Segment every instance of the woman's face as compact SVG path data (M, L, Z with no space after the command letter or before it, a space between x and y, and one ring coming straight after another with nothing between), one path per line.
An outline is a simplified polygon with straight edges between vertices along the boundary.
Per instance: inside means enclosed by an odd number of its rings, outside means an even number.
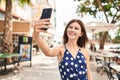
M67 35L69 39L78 39L81 35L82 37L81 26L76 22L74 22L68 26L67 31Z

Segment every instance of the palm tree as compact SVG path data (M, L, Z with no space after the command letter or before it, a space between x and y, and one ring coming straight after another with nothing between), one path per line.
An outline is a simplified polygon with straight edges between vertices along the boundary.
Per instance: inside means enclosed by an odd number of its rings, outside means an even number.
M12 26L11 21L12 17L11 13L12 7L12 0L6 0L6 4L5 15L4 27L3 36L3 45L2 43L3 47L3 51L2 49L3 53L7 52L11 52L13 47L12 46Z
M82 2L78 5L77 12L78 13L80 13L83 17L83 14L87 14L87 13L94 17L94 19L95 17L97 21L97 18L99 22L101 21L105 21L107 23L115 23L120 20L120 15L119 17L120 9L120 0L74 0L77 1ZM104 45L106 40L107 40L108 35L108 31L104 32L99 33L100 38L99 39L100 45L99 49L104 49Z
M13 0L5 0L6 3L5 14L4 29L3 34L3 41L2 46L3 44L3 51L2 49L3 53L11 53L13 50L12 37L12 14L11 16L12 10L12 4ZM30 3L30 0L18 0L19 3L25 5L23 4Z

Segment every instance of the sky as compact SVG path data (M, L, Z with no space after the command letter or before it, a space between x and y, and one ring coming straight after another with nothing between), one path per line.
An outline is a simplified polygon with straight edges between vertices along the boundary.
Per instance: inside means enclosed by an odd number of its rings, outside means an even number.
M73 0L63 0L65 1L61 0L56 0L56 33L55 33L57 37L55 38L61 37L63 34L64 28L64 24L69 22L70 20L74 18L81 19L83 21L85 22L83 23L91 22L89 21L93 20L90 16L86 16L83 18L82 18L76 14L77 5L78 3ZM61 39L57 40L58 41Z
M76 14L77 5L80 3L73 1L75 0L63 0L65 1L61 0L56 0L56 11L57 9L56 13L57 21L59 21L58 24L64 24L62 23L67 22L72 19L75 18L81 19L81 20L85 22L83 23L87 23L93 20L94 20L91 16L87 15L89 16L84 16L84 18L82 18Z
M56 0L56 35L58 40L58 37L62 37L64 30L65 26L64 28L64 24L71 20L73 18L77 18L76 11L77 3L76 3L72 0L63 0L65 1L61 0Z
M60 41L61 42L64 30L65 26L64 27L65 22L67 24L71 19L76 18L82 20L84 24L94 21L96 21L92 16L88 15L86 15L82 18L76 14L77 5L80 3L73 1L75 0L55 0L56 4L56 28L55 33L54 37L55 35L54 39L59 42ZM91 40L92 37L92 33L87 33L87 34ZM112 31L110 31L110 35L113 35L115 33ZM114 39L114 36L113 37Z
M78 2L73 1L75 0L63 0L65 1L61 0L56 0L56 24L57 28L56 26L56 32L58 37L63 35L64 28L64 24L65 22L68 23L71 19L76 18L77 18L83 21L84 24L94 21L95 21L97 20L92 17L93 16L87 15L82 18L79 16L77 16L76 11L78 3ZM110 30L109 33L109 34L113 36L110 37L114 38L115 34L115 31L114 30ZM87 33L90 39L91 37L92 39L92 33Z
M70 1L66 0L62 1L64 0L56 0L56 15L58 20L59 18L58 22L59 20L59 24L61 24L65 22L67 22L71 19L75 17L76 17L76 12L75 14L76 10L76 6L77 6L75 2L72 1L74 0L68 0Z

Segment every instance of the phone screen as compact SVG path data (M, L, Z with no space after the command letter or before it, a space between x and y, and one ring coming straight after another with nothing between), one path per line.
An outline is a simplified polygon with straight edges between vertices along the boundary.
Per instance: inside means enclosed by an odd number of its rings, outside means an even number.
M42 14L40 18L41 19L46 19L51 17L52 12L52 8L45 8L44 10L43 8Z

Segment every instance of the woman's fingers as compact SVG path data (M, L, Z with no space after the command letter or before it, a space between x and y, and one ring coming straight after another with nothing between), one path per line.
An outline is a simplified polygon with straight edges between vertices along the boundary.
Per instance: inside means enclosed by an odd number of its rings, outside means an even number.
M35 21L35 25L41 26L42 25L51 25L50 22L50 20L48 19L40 19L42 20Z
M50 26L51 24L49 19L40 19L42 20L35 21L34 32L46 32L46 31Z
M48 26L52 24L50 23L49 19L42 19L38 21L35 21L35 26L45 27L43 26L48 27L46 26L50 27Z
M34 22L34 31L33 35L34 39L38 39L39 37L39 33L42 32L47 32L47 29L50 27L51 23L50 25L50 20L48 19L43 19L35 21ZM46 29L46 30L45 31L45 29Z
M36 25L34 29L38 31L46 30L50 27L46 25L41 25L39 26L38 24L37 27Z

